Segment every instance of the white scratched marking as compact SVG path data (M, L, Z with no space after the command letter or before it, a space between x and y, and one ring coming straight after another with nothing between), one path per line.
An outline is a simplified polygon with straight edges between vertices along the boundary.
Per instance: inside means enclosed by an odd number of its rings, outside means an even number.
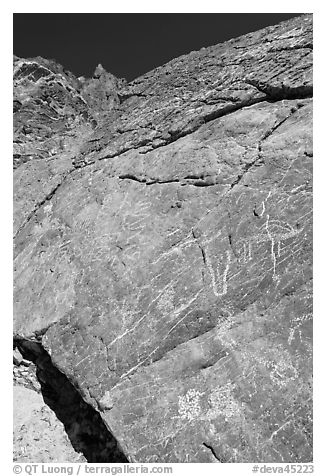
M162 259L173 254L180 254L182 249L192 245L193 244L197 242L192 238L189 238L189 239L175 246L169 250L161 254L156 260L152 261L151 265L156 264Z
M131 373L138 368L146 361L159 349L160 345L160 343L157 347L140 362L130 369L130 370L120 376L121 379L128 376ZM195 296L189 301L187 303L180 306L174 311L173 312L177 317L182 311L186 309L196 300L198 296L202 291L202 288L201 290L197 292ZM191 311L187 313L176 323L174 325L164 337L162 340L163 342L173 330L188 316Z
M265 203L270 197L272 193L272 191L269 191L269 192L266 198L263 200L261 206L262 204L262 212L261 212L260 216L261 218L264 214L266 209L265 208Z
M206 251L206 261L211 277L212 287L215 297L221 297L227 293L227 275L229 268L231 260L231 254L228 249L226 252L226 263L224 271L222 275L218 267L216 267L216 273L215 273L209 256Z
M266 223L265 224L265 228L268 236L271 242L271 253L273 265L273 279L276 275L276 257L274 249L275 243L274 238L269 229L269 215L267 215Z

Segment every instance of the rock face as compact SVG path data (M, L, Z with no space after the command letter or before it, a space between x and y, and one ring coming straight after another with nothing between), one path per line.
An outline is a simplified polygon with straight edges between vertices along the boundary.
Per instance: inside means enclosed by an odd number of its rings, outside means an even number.
M50 357L39 343L17 340L14 352L14 460L21 462L87 462L127 462L116 440L107 429L99 414L89 405L85 403L78 392L65 376L52 365Z
M23 386L14 386L14 461L25 463L28 462L84 462L82 456L75 452L71 446L63 427L62 423L58 420L54 412L49 409L44 403L42 396L34 391Z
M52 61L41 58L25 59L14 57L14 159L14 167L33 159L41 159L54 157L67 151L76 153L81 140L89 135L97 125L96 121L103 109L107 113L116 107L119 102L117 94L118 89L124 84L124 80L119 80L107 72L99 65L94 73L94 77L88 80L76 79L71 73L66 71L58 64Z
M51 356L52 364L65 374L87 403L95 407L131 462L308 462L312 457L312 16L306 15L176 59L125 86L98 68L93 81L79 80L81 86L67 92L76 119L86 110L85 120L72 125L68 150L56 148L53 156L34 155L31 161L18 160L15 175L15 337L39 341ZM15 93L36 109L34 91L43 90L42 59L35 59L40 69ZM44 144L58 143L63 132L50 126ZM111 91L111 100L102 102L104 84ZM24 151L31 144L18 132ZM90 117L95 118L97 125L93 131ZM36 128L41 118L33 113Z

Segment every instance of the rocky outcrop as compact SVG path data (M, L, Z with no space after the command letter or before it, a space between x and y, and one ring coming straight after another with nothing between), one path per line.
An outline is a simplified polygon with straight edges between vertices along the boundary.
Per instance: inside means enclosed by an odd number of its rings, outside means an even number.
M97 125L97 120L103 111L107 114L118 105L117 92L124 83L105 71L100 64L95 70L94 77L87 80L83 78L76 78L54 61L44 59L40 57L28 59L14 58L14 99L13 103L14 117L14 167L33 159L42 159L54 157L67 152L76 154L81 141L90 134Z
M41 395L23 386L14 386L13 397L14 395L14 451L13 460L19 462L25 463L30 462L53 462L57 463L69 461L70 462L85 462L85 459L73 449L63 427L63 425L57 418L54 412L45 404Z
M49 356L39 343L26 340L15 340L14 362L14 460L20 462L78 462L127 462L116 440L108 430L97 412L83 400L78 392L65 376L56 368L52 364Z
M112 110L119 108L120 102L118 92L126 85L126 80L117 78L113 75L105 70L100 63L95 70L92 78L88 78L86 79L82 77L78 78L82 84L81 93L87 102L92 111L93 116L100 122L104 121L109 117Z
M311 389L312 315L312 18L308 14L219 45L185 55L124 86L97 70L100 84L84 82L84 97L93 98L107 80L115 92L103 113L95 106L104 97L99 93L89 111L97 109L97 126L91 133L74 135L74 146L51 157L20 162L15 174L15 338L40 342L51 357L52 364L66 376L87 403L97 410L131 462L306 462L312 460L312 393Z

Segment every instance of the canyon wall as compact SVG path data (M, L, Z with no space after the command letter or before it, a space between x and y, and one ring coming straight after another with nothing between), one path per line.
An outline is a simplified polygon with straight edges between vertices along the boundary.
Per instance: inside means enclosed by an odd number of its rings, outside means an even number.
M178 58L127 84L98 67L92 79L76 78L56 64L43 59L15 59L15 148L14 165L15 306L14 327L16 341L23 349L27 342L36 342L51 356L51 365L64 374L85 402L96 410L129 462L306 462L312 460L312 15L305 15Z

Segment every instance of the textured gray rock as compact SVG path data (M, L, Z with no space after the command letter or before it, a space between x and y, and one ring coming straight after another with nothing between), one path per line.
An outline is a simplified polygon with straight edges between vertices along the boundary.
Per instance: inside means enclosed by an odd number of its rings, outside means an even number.
M51 461L62 462L88 461L93 463L112 462L127 462L116 440L108 430L98 412L84 401L71 383L57 368L53 367L49 356L39 343L21 340L15 342L16 347L14 355L19 352L24 358L19 364L15 364L13 369L14 379L14 460L22 462L47 462Z
M75 137L76 146L49 158L20 163L15 173L15 335L42 341L54 364L72 381L85 400L96 408L131 462L304 462L312 460L312 407L311 403L312 303L312 18L308 15L175 59L127 85L119 82L109 111L97 115L98 126L88 135Z
M27 59L19 58L14 56L14 99L13 103L14 117L14 167L34 159L56 158L58 154L63 155L67 152L77 154L80 141L91 133L96 126L100 116L104 117L119 104L117 92L124 84L124 80L119 80L99 65L94 72L94 77L86 80L82 78L77 79L70 72L66 71L56 62L39 57Z
M14 400L14 452L13 459L18 462L25 463L36 462L40 463L45 462L84 462L85 460L81 454L76 453L72 447L66 434L63 425L44 402L41 395L31 389L21 386L14 385Z

